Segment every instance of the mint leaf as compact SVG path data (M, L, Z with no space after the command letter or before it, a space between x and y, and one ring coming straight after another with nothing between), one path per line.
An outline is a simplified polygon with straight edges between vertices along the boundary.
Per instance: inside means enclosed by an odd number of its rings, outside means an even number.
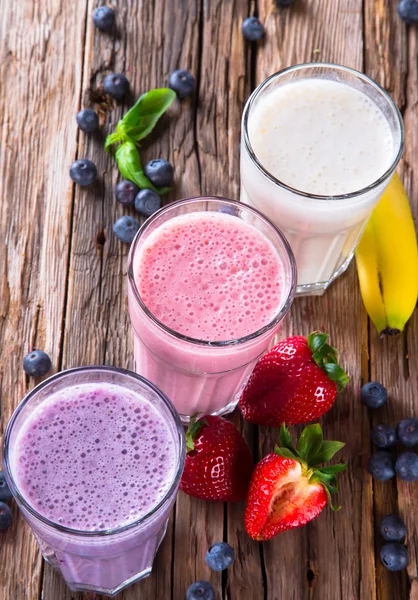
M137 143L148 135L153 129L159 119L172 103L176 96L175 92L168 88L158 88L150 91L142 95L135 104L125 115L122 120L118 122L117 129L125 140L130 140Z
M109 134L106 138L104 148L106 152L110 151L111 146L122 141L122 139L119 133L117 132L113 132L115 133Z
M313 424L306 427L302 432L299 438L297 449L300 456L306 459L309 464L310 462L310 456L318 453L322 445L323 441L323 435L321 427L319 424Z
M119 170L122 176L135 184L142 189L151 189L161 195L167 193L171 188L156 188L146 176L142 169L139 153L134 143L130 141L126 141L117 148L115 156Z

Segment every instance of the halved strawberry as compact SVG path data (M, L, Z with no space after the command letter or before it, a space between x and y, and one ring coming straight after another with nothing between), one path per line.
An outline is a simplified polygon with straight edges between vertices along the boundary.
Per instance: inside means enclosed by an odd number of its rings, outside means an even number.
M337 392L344 388L348 382L348 377L337 362L336 349L327 344L328 335L320 332L313 332L306 338L302 336L294 336L281 341L259 360L240 398L239 405L245 419L259 425L278 427L283 423L292 424L306 423L318 418L330 409L335 400Z
M280 447L276 446L274 452L269 454L256 466L251 479L244 518L246 531L254 539L260 541L267 540L284 531L304 525L319 515L328 502L335 511L329 496L337 491L336 473L343 471L348 465L342 464L320 468L316 466L329 460L345 445L340 441L324 441L320 424L310 425L303 430L295 450L288 430L283 423L280 432Z
M180 483L180 489L190 495L202 499L224 501L240 501L246 498L248 488L254 464L250 451L243 437L233 424L222 417L208 415L197 420L195 415L191 420L186 435L187 450L184 470Z

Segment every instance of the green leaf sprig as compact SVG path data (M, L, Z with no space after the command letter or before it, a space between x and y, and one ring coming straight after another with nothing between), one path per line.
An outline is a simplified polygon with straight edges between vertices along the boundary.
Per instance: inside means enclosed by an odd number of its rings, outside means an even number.
M307 339L308 345L312 352L313 353L312 358L321 369L327 374L329 378L337 384L337 391L341 391L348 384L349 378L343 369L338 365L336 349L327 344L328 335L319 331L315 331L310 334Z
M293 445L289 431L285 424L282 424L280 431L280 446L275 446L274 451L277 455L300 462L303 470L310 483L314 483L318 482L323 485L327 495L329 505L334 510L339 510L340 507L334 507L331 500L331 494L337 493L337 481L336 474L343 471L347 468L347 464L341 464L325 467L319 467L319 465L330 460L345 444L338 441L327 441L323 440L323 434L320 424L315 424L309 425L302 431L296 449Z
M153 129L158 121L177 96L173 90L166 88L157 88L149 91L141 96L136 103L117 124L115 132L108 135L105 142L105 149L108 153L117 144L115 155L120 173L126 179L130 180L142 189L151 189L161 195L165 194L171 189L168 187L158 188L154 186L144 173L141 164L139 152L140 143Z

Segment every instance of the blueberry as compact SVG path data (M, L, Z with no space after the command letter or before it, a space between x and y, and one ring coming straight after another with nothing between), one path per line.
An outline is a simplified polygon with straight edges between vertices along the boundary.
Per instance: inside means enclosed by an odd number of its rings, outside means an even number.
M389 515L382 518L380 525L380 531L382 536L385 541L397 542L401 542L405 539L406 533L406 527L404 522L399 515Z
M0 501L3 502L7 502L11 500L13 496L12 495L9 488L4 475L3 471L0 471Z
M405 23L409 24L413 24L418 22L418 0L401 0L398 6L398 13L400 17Z
M102 6L93 11L93 20L94 24L98 29L102 31L107 32L111 30L115 22L115 14L113 9L107 6Z
M119 240L125 243L131 243L140 227L140 225L138 221L132 217L126 215L121 217L115 222L113 226L113 230L115 234Z
M209 582L205 581L197 581L190 586L187 591L186 600L215 600L215 594L213 588Z
M402 544L398 543L388 543L383 545L380 555L382 564L390 571L399 571L405 568L409 561L408 554L406 548Z
M91 184L96 180L97 176L97 167L91 160L87 159L80 159L73 162L70 168L70 176L73 181L77 184L81 186L87 186Z
M133 204L135 200L135 198L139 191L139 187L132 182L127 180L123 180L117 184L114 190L115 195L117 200L121 203L126 205Z
M50 369L52 365L51 360L47 353L41 350L33 350L24 357L23 364L23 368L26 373L31 376L36 377L40 377L46 374Z
M222 571L226 569L231 565L235 558L234 549L227 543L223 542L219 542L211 546L206 554L205 561L209 568L215 571Z
M217 212L227 214L234 216L236 216L235 207L228 205L229 206L224 206L218 209Z
M189 71L185 70L176 70L170 74L169 79L169 87L176 93L179 98L183 98L192 95L195 85L195 80L193 76Z
M387 424L380 424L372 428L371 434L371 438L373 443L379 448L383 449L392 447L396 442L397 438L395 429Z
M418 455L412 452L407 452L400 454L397 458L395 467L397 476L404 481L409 482L413 482L418 480Z
M387 399L387 392L385 387L381 384L377 382L370 382L366 384L361 388L360 396L362 403L366 405L369 408L374 409L379 408L384 405Z
M402 420L397 426L397 432L399 440L404 446L410 448L418 446L418 419L414 418Z
M99 121L97 113L93 109L86 108L78 112L76 116L76 120L79 128L86 133L91 133L97 129L99 125Z
M265 32L263 24L259 20L258 18L253 16L245 19L242 25L242 31L245 38L250 41L255 41L259 40L263 37Z
M129 92L130 86L128 79L122 74L116 73L111 73L104 79L104 83L103 85L105 93L109 95L117 100L120 100Z
M372 454L369 459L368 470L372 477L378 480L382 481L386 481L390 479L395 476L394 463L394 459L392 455L388 452L384 451L380 451Z
M148 189L142 189L137 195L135 199L135 210L142 215L146 217L150 216L154 213L161 208L161 197L157 193L152 190Z
M146 166L144 170L145 174L154 186L161 187L169 186L172 184L174 176L174 170L172 165L167 161L163 159L159 158L150 161Z
M13 519L13 514L9 506L3 502L0 502L0 531L4 531L9 528L12 523Z

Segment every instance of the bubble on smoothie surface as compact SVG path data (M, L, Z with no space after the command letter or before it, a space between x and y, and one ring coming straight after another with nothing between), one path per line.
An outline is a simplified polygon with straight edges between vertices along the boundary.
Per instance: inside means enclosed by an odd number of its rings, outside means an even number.
M162 323L179 333L196 339L222 341L240 338L255 332L269 323L282 307L284 288L284 266L272 243L251 225L234 216L212 212L202 212L177 216L159 227L147 238L138 253L134 264L135 278L139 292L146 306Z
M159 412L149 403L136 394L119 385L83 384L54 394L38 407L18 433L11 459L12 471L23 496L38 513L61 525L80 530L102 530L123 526L143 516L163 498L172 483L176 466L172 435Z

